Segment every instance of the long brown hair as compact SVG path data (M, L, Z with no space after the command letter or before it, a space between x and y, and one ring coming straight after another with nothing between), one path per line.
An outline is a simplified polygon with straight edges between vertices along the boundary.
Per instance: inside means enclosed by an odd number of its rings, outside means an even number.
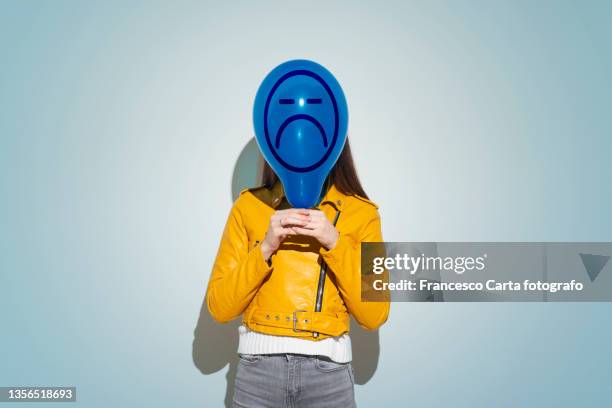
M346 195L357 195L369 199L362 186L357 174L352 155L348 138L347 139L343 149L337 161L331 170L325 182L325 189L329 188L331 185L335 185L340 192ZM277 182L278 176L264 159L262 174L262 185L270 189Z

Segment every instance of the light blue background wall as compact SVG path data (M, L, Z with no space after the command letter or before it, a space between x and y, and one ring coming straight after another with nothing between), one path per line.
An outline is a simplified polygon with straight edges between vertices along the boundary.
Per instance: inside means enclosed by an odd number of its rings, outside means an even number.
M612 65L612 8L607 1L289 2L150 2L2 1L0 9L0 385L77 385L80 407L137 406L222 406L226 393L225 368L204 376L193 363L192 343L210 269L232 198L232 178L237 158L252 136L251 105L258 83L272 66L290 58L312 58L329 67L341 81L349 100L351 145L367 192L381 207L385 239L392 241L611 241ZM611 405L610 304L393 304L389 322L380 331L380 357L375 377L356 390L360 406L561 407Z

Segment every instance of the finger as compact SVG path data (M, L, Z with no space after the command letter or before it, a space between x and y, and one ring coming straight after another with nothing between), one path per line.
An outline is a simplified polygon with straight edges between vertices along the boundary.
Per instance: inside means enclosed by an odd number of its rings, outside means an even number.
M308 215L309 214L309 210L308 209L294 208L288 208L290 209L278 210L274 213L276 214L280 214L282 215L295 213L304 215Z
M274 211L274 214L287 214L296 212L301 213L302 213L306 210L302 208L286 208L283 210L278 210Z
M293 213L285 215L284 214L283 218L288 219L295 219L300 220L305 222L309 222L312 218L312 217L305 215L304 215Z
M290 228L297 227L306 228L306 223L296 222L288 222L280 226L283 228Z
M272 219L282 219L286 217L291 216L300 218L309 219L311 218L309 214L303 212L293 211L282 210L275 213L271 218Z
M320 218L326 218L326 217L323 211L319 210L310 209L309 211L308 209L309 214L311 217Z
M300 227L312 230L317 229L322 229L323 225L321 221L317 220L314 219L312 220L306 224L301 226Z
M303 235L316 237L318 235L317 230L310 229L298 227L293 227L292 229L298 234Z
M307 219L303 219L295 217L286 217L281 220L281 226L285 227L290 226L299 226L303 227L307 225L310 221Z
M295 231L291 228L280 227L280 226L273 230L274 234L277 236L296 235Z

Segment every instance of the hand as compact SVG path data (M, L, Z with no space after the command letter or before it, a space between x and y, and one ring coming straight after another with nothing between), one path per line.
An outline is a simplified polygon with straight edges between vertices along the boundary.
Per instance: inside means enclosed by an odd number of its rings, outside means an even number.
M292 208L290 209L277 211L271 216L269 225L265 237L260 246L264 258L267 262L271 256L278 248L284 239L289 235L298 235L294 230L295 227L305 227L310 221L309 210Z
M323 212L319 210L306 210L310 216L310 222L303 226L295 226L291 229L297 233L303 235L311 236L315 238L328 250L330 250L334 248L339 237L339 233L335 227L327 218Z

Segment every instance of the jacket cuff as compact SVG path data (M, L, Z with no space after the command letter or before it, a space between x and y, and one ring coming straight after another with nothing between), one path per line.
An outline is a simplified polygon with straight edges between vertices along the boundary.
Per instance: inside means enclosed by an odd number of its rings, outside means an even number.
M357 249L355 241L349 236L340 234L335 246L330 250L325 249L324 247L320 249L320 253L324 261L337 273L341 271L342 269L343 262Z
M270 272L272 268L271 259L266 262L263 256L262 251L260 247L260 243L257 243L251 250L249 256L255 258L251 261L254 262L257 273L266 274Z

